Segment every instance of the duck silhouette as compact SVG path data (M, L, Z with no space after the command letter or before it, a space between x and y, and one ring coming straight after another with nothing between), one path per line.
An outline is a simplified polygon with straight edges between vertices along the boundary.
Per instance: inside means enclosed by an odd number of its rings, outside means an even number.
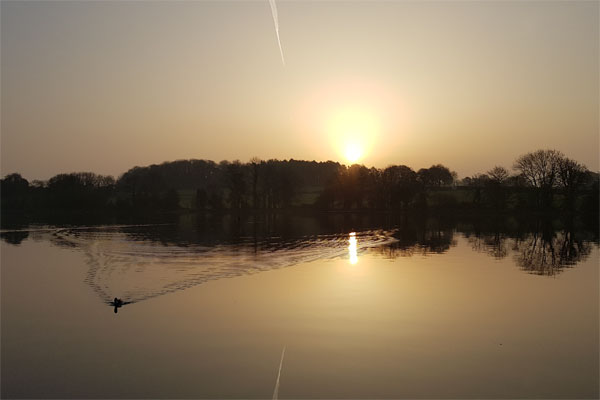
M127 304L129 304L132 302L126 302L116 297L112 300L114 301L109 302L110 305L114 307L114 313L117 313L119 308Z

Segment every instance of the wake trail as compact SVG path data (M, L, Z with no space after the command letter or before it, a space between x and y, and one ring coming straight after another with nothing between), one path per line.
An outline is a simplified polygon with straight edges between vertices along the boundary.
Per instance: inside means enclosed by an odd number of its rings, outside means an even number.
M42 232L59 233L71 231L90 230L104 230L124 228L137 227L169 226L176 224L170 223L163 223L159 224L142 224L102 225L79 226L59 227L44 227L34 228L12 229L0 229L0 233L29 232L27 233Z

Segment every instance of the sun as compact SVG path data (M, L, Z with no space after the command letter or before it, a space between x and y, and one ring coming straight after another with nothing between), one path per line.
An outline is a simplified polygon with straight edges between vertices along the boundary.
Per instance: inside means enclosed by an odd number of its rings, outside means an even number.
M346 144L345 149L345 156L348 161L352 163L355 163L361 159L363 152L363 151L360 144L356 142L350 142Z
M380 129L378 119L375 112L365 107L344 107L333 113L330 118L328 130L332 145L338 153L340 157L351 163L356 163L367 156L374 144Z

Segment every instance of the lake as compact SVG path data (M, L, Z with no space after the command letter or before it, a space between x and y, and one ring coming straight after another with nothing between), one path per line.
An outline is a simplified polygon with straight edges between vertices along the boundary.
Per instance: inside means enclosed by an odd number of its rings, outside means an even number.
M1 274L1 393L3 398L593 398L599 397L599 256L597 231L557 222L480 219L398 218L343 215L320 217L303 216L211 217L188 215L157 223L124 223L96 225L33 224L1 230ZM115 308L114 297L124 301Z

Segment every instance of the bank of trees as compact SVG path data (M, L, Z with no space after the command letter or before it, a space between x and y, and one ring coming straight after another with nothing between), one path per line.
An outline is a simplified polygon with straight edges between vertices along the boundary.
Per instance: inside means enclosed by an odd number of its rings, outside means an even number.
M114 191L115 181L113 177L99 175L88 172L78 172L80 173L59 174L46 181L37 181L29 182L17 173L11 174L2 179L0 188L1 198L1 205L3 210L20 210L60 209L75 210L103 209L109 206L111 197Z
M360 165L341 168L335 176L326 185L318 201L318 206L323 209L342 209L346 210L355 209L404 210L414 207L426 207L426 192L434 189L451 186L454 181L455 173L451 172L448 168L438 164L428 168L421 169L417 172L404 165L393 165L383 169L370 168Z
M585 166L556 150L539 150L519 156L515 161L512 168L515 173L511 174L505 167L496 166L486 173L464 178L461 183L471 191L474 205L496 209L504 209L509 208L525 210L534 210L538 212L548 212L558 209L567 212L581 211L588 213L598 213L599 175L588 170Z
M513 163L512 172L501 166L492 167L489 171L459 180L454 172L439 163L416 171L405 165L392 165L382 169L366 167L362 165L345 166L338 163L292 160L262 160L255 158L248 163L223 161L219 163L205 160L183 160L144 167L134 167L117 178L89 173L60 174L46 181L29 182L17 173L8 175L1 181L2 211L79 210L169 211L183 207L203 212L219 212L247 210L274 210L298 207L311 207L321 210L355 211L360 210L405 211L429 208L462 209L486 209L494 211L519 210L541 212L551 212L558 209L570 212L598 213L598 175L587 170L585 166L555 150L539 150L521 156Z
M116 185L118 199L121 206L139 207L140 199L157 196L167 188L190 197L189 207L202 211L244 210L249 209L269 210L288 208L293 205L295 198L304 191L320 187L338 173L342 167L339 163L291 160L262 160L255 158L247 163L223 161L219 163L202 160L186 160L145 167L136 167L128 171L119 178Z
M60 174L44 182L37 181L29 182L18 174L11 174L2 179L2 207L3 211L52 210L86 210L165 211L179 209L186 199L185 207L201 211L216 212L231 210L264 209L271 210L289 208L304 190L317 191L343 168L339 163L291 160L282 161L253 159L248 163L223 161L219 163L203 160L183 160L144 167L134 167L116 179L91 173Z

